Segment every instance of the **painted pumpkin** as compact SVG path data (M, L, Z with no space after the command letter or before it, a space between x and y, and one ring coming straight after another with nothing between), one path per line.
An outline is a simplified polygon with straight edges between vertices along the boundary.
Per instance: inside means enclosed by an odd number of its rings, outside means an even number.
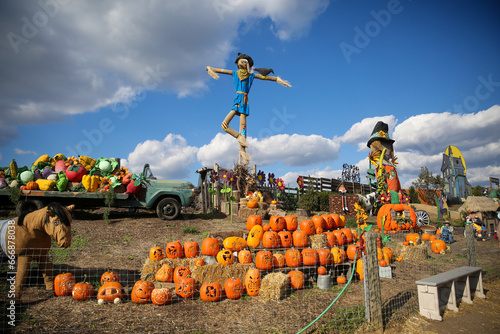
M153 290L155 287L152 281L146 281L148 280L143 281L139 280L134 285L131 294L131 301L137 304L141 304L150 303L151 301L151 294Z
M262 244L264 248L272 249L275 248L279 248L281 244L281 240L277 232L271 231L266 231L268 232L264 232L262 239Z
M303 264L302 263L302 255L300 251L296 249L289 249L285 252L285 256L286 264L289 267L298 267Z
M216 256L218 253L220 249L220 244L218 239L209 237L203 240L201 250L202 254L206 256Z
M258 251L256 255L255 260L255 264L258 269L265 270L269 270L273 268L273 254L269 251Z
M317 251L311 248L305 248L307 249L303 249L301 253L302 255L303 264L306 265L315 266L319 261L319 257Z
M199 256L200 252L200 248L197 242L195 241L186 241L183 246L183 248L184 254L186 258L195 258Z
M188 275L188 276L184 277L177 282L175 286L175 290L176 294L185 299L191 298L195 295L196 291L196 283L195 279Z
M221 284L217 282L210 282L208 283L203 283L200 289L200 297L203 301L212 302L216 302L221 300L222 294L222 289L223 291Z
M315 233L316 228L313 221L311 220L302 220L300 223L300 230L304 232L309 236L310 235L314 235Z
M173 275L174 271L173 267L166 263L164 263L160 269L156 272L155 277L156 280L162 282L172 282L173 280Z
M118 299L119 300L123 299L124 294L124 290L122 285L118 282L106 282L99 288L97 296L98 301L107 302L113 302Z
M239 263L246 264L252 263L252 253L248 250L240 250L238 254L238 259Z
M167 243L166 250L166 257L170 259L182 258L183 256L183 247L181 243L180 243L178 239L177 241Z
M58 296L70 296L72 295L72 291L76 283L76 279L72 273L64 273L56 276L54 280L54 291L57 297Z
M293 241L293 245L296 247L307 247L308 245L308 234L305 232L301 230L295 230L292 235Z
M160 247L152 247L150 250L149 256L150 260L154 260L158 261L163 259L164 258L163 249Z
M95 291L93 285L89 283L84 281L85 282L80 282L75 284L72 290L72 295L75 300L84 301L89 299L93 296Z
M161 287L163 288L155 288L151 293L151 301L154 305L161 306L166 305L170 303L172 299L172 291L170 288L166 287Z
M271 228L274 232L278 232L284 230L286 227L286 222L284 218L284 217L277 215L272 215L269 221Z
M224 285L224 290L228 299L238 299L242 296L244 288L243 282L238 278L236 277L231 277L226 280L226 281Z
M249 269L246 274L245 279L245 284L246 290L249 296L258 296L260 290L261 284L261 278L260 271L257 269Z
M174 272L173 279L174 283L177 283L182 279L186 277L191 275L191 271L189 267L185 266L177 266L179 267L175 267Z
M282 248L290 248L293 244L293 240L291 232L287 231L281 231L277 233L280 239L280 244Z
M232 236L234 237L229 237L224 240L223 243L223 248L228 249L233 252L235 251L237 252L247 247L247 243L246 240L240 237Z
M217 262L223 265L228 265L233 264L234 260L234 256L232 251L228 249L222 249L224 250L220 250L217 255Z
M286 230L292 232L298 229L298 221L296 216L294 215L287 215L284 217L286 225Z
M248 235L247 239L247 243L248 247L253 248L255 248L259 246L264 232L263 227L259 225L255 225L251 230Z
M290 284L293 288L298 290L304 288L305 279L304 275L302 271L291 271L288 273L289 281L290 279Z
M278 268L282 268L285 266L286 262L285 256L282 254L276 253L278 254L273 254L273 267Z
M258 225L262 226L263 224L262 218L258 215L249 215L249 218L248 216L247 221L246 226L248 231L252 231L250 230L254 227L252 226Z

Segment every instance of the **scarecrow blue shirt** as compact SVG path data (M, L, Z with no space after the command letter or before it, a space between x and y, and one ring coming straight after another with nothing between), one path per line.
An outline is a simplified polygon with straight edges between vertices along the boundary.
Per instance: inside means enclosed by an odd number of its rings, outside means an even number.
M243 81L238 74L238 71L232 71L236 91L236 95L232 109L233 110L238 112L242 114L249 115L249 111L248 94L252 85L254 78L255 74L251 72L248 76L244 76Z

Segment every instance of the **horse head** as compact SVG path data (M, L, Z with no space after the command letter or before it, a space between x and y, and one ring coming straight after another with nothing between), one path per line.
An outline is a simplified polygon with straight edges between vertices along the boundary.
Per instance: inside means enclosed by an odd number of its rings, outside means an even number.
M66 248L71 246L71 212L74 208L74 205L70 205L66 207L63 206L59 203L55 202L48 205L44 224L46 233L54 238L60 248Z

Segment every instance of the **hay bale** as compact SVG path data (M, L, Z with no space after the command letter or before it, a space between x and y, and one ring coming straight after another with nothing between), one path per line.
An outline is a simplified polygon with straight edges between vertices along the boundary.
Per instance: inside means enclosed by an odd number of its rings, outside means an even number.
M327 248L327 239L326 235L322 233L323 234L317 234L309 236L310 247L313 249L317 250L323 248Z
M397 244L394 252L396 257L401 256L404 261L420 261L428 259L428 247L424 244L415 245L415 246L410 245L406 246L402 242Z
M200 267L196 267L192 272L192 276L196 281L198 283L219 282L222 286L229 277L235 277L239 278L244 283L246 272L250 269L256 268L253 263L249 264L245 264L237 263L229 265L224 265L217 263L218 264L206 265Z
M271 301L278 301L286 295L286 291L289 286L289 282L288 277L286 274L279 272L275 273L271 273L267 275L262 279L261 286L259 293L259 300L264 303Z
M173 259L165 258L159 261L151 260L149 258L145 261L141 271L141 280L144 280L149 273L155 274L161 268L163 264L167 263L174 268L180 266L186 266L190 268L191 272L195 271L196 266L195 265L195 261L199 258L187 258ZM150 281L154 281L154 276L152 275L147 278Z

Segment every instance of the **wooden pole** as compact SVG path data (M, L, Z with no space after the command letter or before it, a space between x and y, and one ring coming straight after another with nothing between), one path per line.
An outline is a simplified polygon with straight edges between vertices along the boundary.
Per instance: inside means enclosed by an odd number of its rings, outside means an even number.
M366 267L366 275L364 278L367 282L369 298L369 315L370 323L381 333L383 333L382 303L381 298L381 292L379 272L376 237L376 233L370 230L367 235L367 250L366 263L362 264Z
M465 234L466 232L467 251L468 265L471 266L475 267L476 265L475 241L474 234L474 227L471 225L466 225Z

